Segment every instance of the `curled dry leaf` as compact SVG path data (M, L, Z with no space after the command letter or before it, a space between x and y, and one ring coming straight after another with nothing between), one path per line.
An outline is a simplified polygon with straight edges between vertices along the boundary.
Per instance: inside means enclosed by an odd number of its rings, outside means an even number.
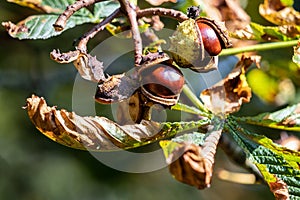
M293 7L287 7L282 4L280 0L265 0L264 3L259 6L259 12L264 18L273 23L277 25L300 25L300 13L296 11Z
M227 28L229 32L233 32L238 29L242 29L243 28L251 22L251 18L250 17L240 5L240 1L232 0L204 0L203 2L206 8L205 11L208 17L220 21L225 21L226 28ZM231 39L232 43L234 47L245 46L247 46L256 43L255 41L243 40L239 40L232 38Z
M22 21L17 24L11 23L13 22L7 21L9 22L2 22L2 25L6 30L9 34L10 36L15 37L19 34L21 34L25 33L25 34L29 32L29 28L25 25L25 21Z
M103 63L97 60L96 56L94 56L94 57L87 53L85 53L79 50L71 51L64 53L62 53L58 50L53 50L50 54L50 58L55 61L59 63L68 63L73 62L75 67L78 71L80 73L81 77L87 80L95 82L104 81L105 79L104 73L103 70L104 70Z
M254 56L246 57L242 56L241 60L237 63L235 68L230 72L228 76L210 88L203 91L200 96L206 107L214 113L217 114L227 114L237 112L240 108L242 104L250 101L251 95L251 89L248 85L245 74L247 69L249 68L252 63L258 64L260 60L260 56Z
M97 151L116 150L120 148L124 149L142 145L150 142L160 133L161 127L159 123L147 121L143 121L139 124L127 125L122 126L104 117L97 117L99 116L92 117L88 116L86 117L82 117L72 112L68 112L65 110L57 110L56 107L48 107L44 99L34 95L32 97L27 99L27 104L25 108L27 109L29 117L38 130L51 139L63 145L77 149Z
M146 0L147 2L154 6L158 6L166 2L170 2L175 3L178 1L176 0Z
M210 186L211 179L212 175L212 167L209 161L205 158L203 158L201 152L202 148L198 145L187 143L180 143L182 144L172 152L167 159L167 163L169 164L169 169L171 174L179 181L196 187L199 189L204 189Z
M95 96L95 100L99 102L100 103L105 103L103 104L118 102L129 98L134 94L135 90L139 87L139 83L136 79L129 76L123 73L124 74L119 74L108 77L105 81L102 81L98 83L97 90Z
M290 199L289 196L288 187L287 189L287 184L283 181L277 178L276 182L272 182L268 183L270 188L270 190L275 196L276 200L286 200Z

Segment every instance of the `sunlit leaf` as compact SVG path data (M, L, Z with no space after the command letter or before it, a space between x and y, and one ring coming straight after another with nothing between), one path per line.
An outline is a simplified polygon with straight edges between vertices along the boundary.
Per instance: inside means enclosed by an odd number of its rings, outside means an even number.
M256 69L252 69L247 75L247 79L250 86L253 92L254 93L262 100L267 103L270 103L278 105L282 105L287 103L294 98L295 94L295 87L290 79L287 78L279 79L272 76L268 73L261 70Z
M237 126L231 124L229 128L230 129L230 133L236 141L245 152L249 160L253 162L261 173L264 179L268 184L276 199L298 199L300 196L300 169L299 165L300 161L300 152L293 151L277 145L269 139L264 136L258 135L255 134L242 129L241 127Z
M116 150L120 148L125 149L138 147L164 138L173 136L180 132L187 131L194 131L202 126L206 126L209 122L209 120L201 120L194 122L193 121L189 122L160 123L149 121L143 121L139 124L125 125L120 125L104 117L82 117L72 112L68 112L65 110L57 110L56 107L49 107L43 98L32 95L32 97L27 99L26 109L30 118L38 130L46 136L56 142L66 146L78 149L96 151Z
M265 26L252 22L251 23L242 29L234 31L231 36L240 39L254 40L261 41L285 41L294 40L300 38L300 26L292 25L272 26Z
M278 129L293 131L300 131L300 104L296 104L288 107L272 113L263 113L256 116L250 117L242 117L238 119L242 121L251 124L273 128Z
M292 5L292 1L290 0L265 0L264 3L259 6L259 12L264 18L273 23L277 25L300 25L300 13L293 8Z
M244 57L244 55L238 63L237 63L235 68L231 71L229 75L219 82L210 88L203 91L200 96L206 107L214 113L221 114L219 113L226 114L236 112L239 110L242 104L250 101L251 95L251 89L248 85L245 74L247 69L249 68L252 63L259 64L259 57Z
M207 116L207 113L204 113L204 112L200 110L195 107L189 106L185 104L178 103L170 108L173 110L177 110L193 114L203 116Z

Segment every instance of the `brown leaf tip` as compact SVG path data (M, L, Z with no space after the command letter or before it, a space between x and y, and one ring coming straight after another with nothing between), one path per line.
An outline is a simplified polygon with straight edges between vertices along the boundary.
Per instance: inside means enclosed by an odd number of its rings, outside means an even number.
M27 33L29 32L29 28L23 24L17 25L9 21L7 22L2 22L2 26L10 33L8 34L15 35L19 33Z
M287 186L287 184L283 181L279 179L278 178L276 182L270 182L269 184L270 190L275 196L276 200L288 200L289 198L289 194Z
M170 173L179 181L189 185L197 187L199 189L204 189L210 187L210 185L212 174L212 167L207 159L203 158L201 154L202 147L193 144L183 143L183 145L174 150L170 155L167 160L169 167Z

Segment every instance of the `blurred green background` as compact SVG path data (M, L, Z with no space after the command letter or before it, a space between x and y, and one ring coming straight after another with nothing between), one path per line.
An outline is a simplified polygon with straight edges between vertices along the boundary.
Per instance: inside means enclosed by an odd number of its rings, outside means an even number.
M201 199L205 200L242 199L247 200L254 199L258 200L274 198L265 185L240 185L219 180L215 177L212 182L211 188L201 191L176 181L171 176L166 168L150 173L136 174L121 172L104 165L93 157L90 153L65 147L50 140L41 134L33 125L28 118L26 111L21 108L25 105L26 98L34 94L45 97L49 105L56 105L60 108L64 108L70 111L72 107L72 92L76 71L72 65L60 65L49 59L49 52L57 48L63 51L73 50L72 42L86 31L91 28L91 25L82 25L66 32L60 36L46 40L30 41L21 41L9 37L2 26L0 30L0 153L0 200L16 199L25 200L40 200L85 199L89 200L96 199L112 200L117 199L141 199L145 200L156 199L166 200L181 199ZM17 22L36 12L2 0L0 4L0 21L8 21ZM244 172L244 170L233 164L220 149L217 154L215 170L223 168L234 171ZM246 106L243 113L255 114L261 111L276 109L275 105L265 104L255 96L253 102ZM247 8L253 17L254 22L267 23L257 15L257 6L261 1L251 1ZM109 34L105 33L91 41L91 45L95 44ZM292 50L288 49L286 60L291 60ZM264 52L264 56L268 57L268 52ZM107 108L103 107L104 114Z

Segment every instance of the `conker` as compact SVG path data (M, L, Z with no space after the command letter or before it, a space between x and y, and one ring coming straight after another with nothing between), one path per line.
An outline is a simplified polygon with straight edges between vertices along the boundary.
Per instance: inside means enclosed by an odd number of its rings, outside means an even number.
M222 50L222 45L220 41L220 39L217 35L217 34L213 28L207 24L201 22L197 22L197 24L201 33L204 48L208 53L211 56L215 56L219 54Z
M148 67L140 71L141 85L142 91L145 95L145 96L151 100L164 105L172 105L176 104L180 93L182 90L184 83L184 77L181 71L176 67L172 65L167 65L159 64L152 66Z

